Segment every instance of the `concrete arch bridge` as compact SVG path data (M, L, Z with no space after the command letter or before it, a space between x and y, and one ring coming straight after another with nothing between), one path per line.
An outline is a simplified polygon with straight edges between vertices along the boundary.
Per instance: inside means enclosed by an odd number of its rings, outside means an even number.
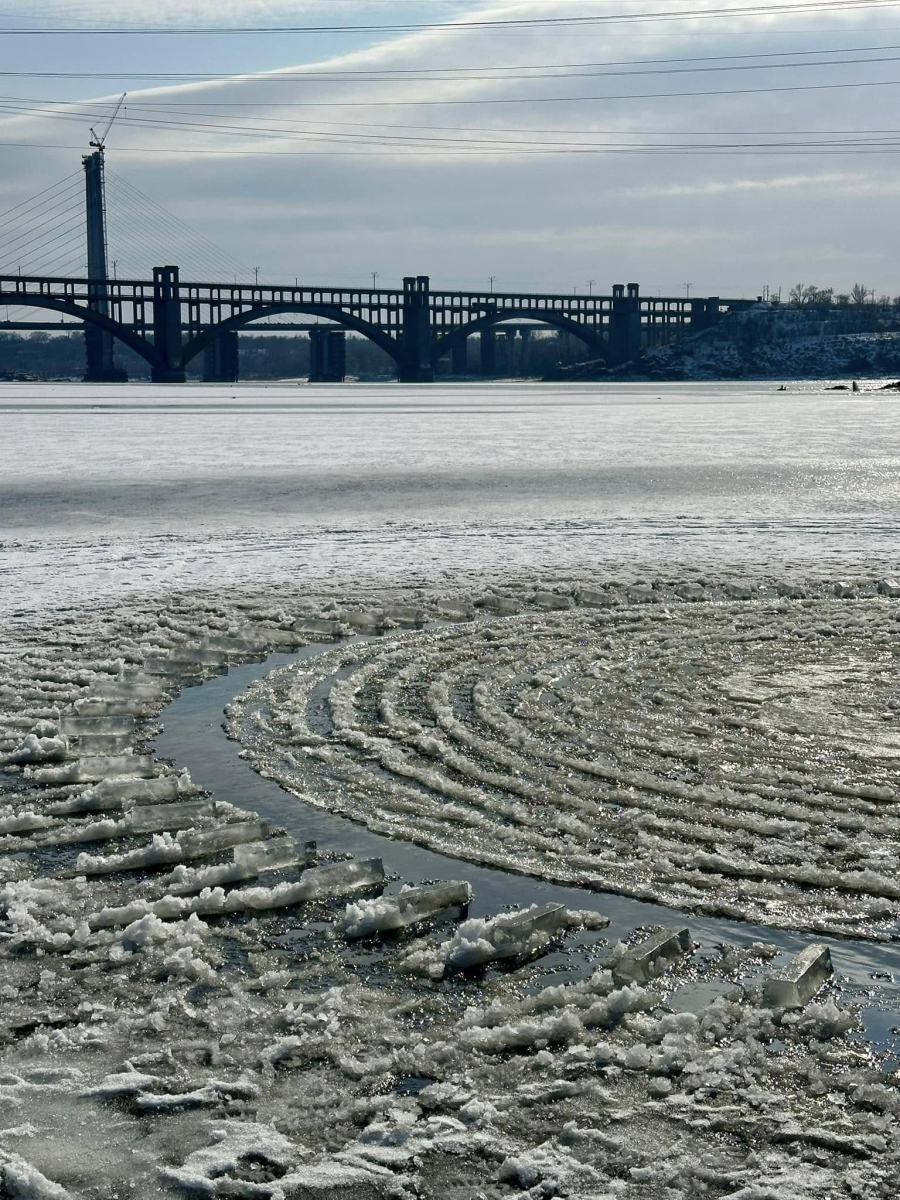
M718 298L670 298L641 296L639 284L615 285L610 295L573 295L533 292L452 291L433 289L427 276L406 277L402 289L292 286L254 284L182 282L177 265L155 268L149 280L80 279L21 275L0 276L0 305L40 309L84 323L90 382L124 378L113 362L113 344L117 339L148 361L153 382L183 383L188 362L203 354L206 379L234 380L237 376L237 331L269 317L298 316L331 323L278 325L279 329L303 328L311 332L312 379L342 379L345 335L349 330L369 339L393 359L400 382L431 382L439 362L449 355L454 373L466 373L468 338L480 338L483 373L490 374L498 330L505 325L521 335L524 344L533 328L554 328L582 340L590 355L616 365L634 359L644 346L665 343L712 326L728 311L748 307L753 301Z

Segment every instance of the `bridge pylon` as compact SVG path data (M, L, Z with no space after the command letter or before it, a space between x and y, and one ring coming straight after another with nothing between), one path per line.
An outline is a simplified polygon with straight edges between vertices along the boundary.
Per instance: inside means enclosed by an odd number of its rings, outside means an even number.
M89 306L105 318L110 316L107 262L104 168L104 154L101 146L93 153L83 157L85 180L87 262L89 282ZM111 333L93 324L86 324L84 331L86 362L85 382L126 382L128 377L126 372L115 365L113 353L113 338Z
M430 281L428 276L404 277L402 346L403 356L398 365L399 382L434 382L434 371L430 303Z
M184 383L186 378L182 338L181 304L179 270L177 266L170 265L153 269L153 342L156 360L151 369L151 380L156 383Z

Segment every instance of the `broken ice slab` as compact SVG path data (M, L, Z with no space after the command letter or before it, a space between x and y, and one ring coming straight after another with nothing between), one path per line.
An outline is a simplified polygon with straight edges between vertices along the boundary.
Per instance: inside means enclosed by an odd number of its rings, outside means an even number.
M41 842L44 846L112 840L148 833L190 829L198 819L212 816L215 810L212 802L202 802L143 806L129 810L122 820L117 821L109 819L80 826L65 826L50 838Z
M833 591L836 598L856 598L856 588L851 582L843 580L835 583Z
M703 587L695 583L685 582L677 585L675 589L675 593L678 598L687 602L698 602L706 599L706 593Z
M133 739L132 734L111 734L99 733L95 734L78 735L70 738L70 751L80 757L93 757L106 756L131 752Z
M590 607L610 607L614 605L616 598L612 593L590 589L579 589L576 594L576 600L579 605Z
M569 912L562 904L549 904L530 908L521 912L503 915L487 921L467 921L448 944L447 965L459 969L466 969L502 959L529 957L546 944L550 934L566 929L569 924Z
M166 834L156 835L149 846L121 854L104 857L81 854L75 864L75 874L95 875L140 869L156 868L219 853L242 843L263 840L269 836L270 826L268 822L258 820L231 824L207 831L185 831L177 840Z
M883 579L878 581L877 588L879 594L893 598L900 597L900 582L894 579Z
M383 614L377 611L345 611L339 613L339 623L355 628L365 630L378 630L383 624Z
M98 782L112 776L136 776L146 778L153 777L157 767L151 756L121 755L123 756L99 756L73 760L57 767L35 768L30 775L38 783L61 783Z
M626 588L626 597L629 602L633 604L644 603L651 603L656 601L661 598L651 587L643 585L632 585Z
M79 712L83 711L83 706L92 701L113 701L118 700L151 703L163 700L166 694L164 685L161 681L142 676L128 679L124 678L110 679L93 685L91 695L76 703Z
M466 881L452 881L415 888L409 888L394 896L383 896L378 899L349 905L338 925L347 938L358 938L405 928L428 919L445 910L456 907L467 908L472 899L472 886Z
M65 801L50 806L47 811L52 817L100 811L120 811L127 805L173 800L196 791L186 771L180 774L147 779L125 778L110 778Z
M294 625L294 633L327 638L331 641L339 636L339 621L307 617L302 617L297 619Z
M213 670L226 666L226 657L223 651L198 650L190 654L178 653L146 657L142 668L151 676L195 676L206 670Z
M618 982L634 982L645 983L691 949L692 942L689 930L685 927L666 927L629 949L613 970L614 979Z
M425 624L426 618L424 610L410 606L390 605L384 607L384 617L389 621L401 626L420 628Z
M178 829L185 830L191 827L197 819L212 816L215 810L213 804L208 801L155 805L144 805L130 809L125 815L124 823L132 833L152 833Z
M469 621L474 620L475 614L474 606L469 603L451 600L437 600L434 605L436 612L441 619L452 621Z
M135 727L134 715L85 715L79 714L63 714L58 721L59 734L66 737L78 737L102 735L115 736L131 735Z
M289 907L312 900L344 895L352 892L385 886L385 875L382 859L343 862L305 871L298 882L286 882L270 888L257 887L232 891L226 895L219 889L205 891L190 903L190 911L201 916L247 911L261 911Z
M302 632L296 630L261 626L257 627L251 627L241 633L266 647L286 649L295 649L300 647L307 641Z
M773 971L767 979L764 987L763 1002L770 1007L798 1008L804 1006L834 973L829 948L821 944L813 944L807 947L784 967Z
M511 615L519 613L523 607L519 601L512 597L498 595L493 593L489 593L475 601L475 606L481 608L504 615Z
M724 584L723 589L728 599L745 601L751 599L752 591L751 587L744 584L731 582Z
M574 604L572 597L568 595L561 595L556 593L544 591L537 591L532 598L532 603L537 607L549 610L566 610L572 608Z
M233 862L202 868L189 868L181 865L161 881L172 895L184 896L200 892L206 888L212 888L253 878L265 872L293 866L298 864L313 865L316 859L316 842L310 842L301 847L290 836L233 847Z

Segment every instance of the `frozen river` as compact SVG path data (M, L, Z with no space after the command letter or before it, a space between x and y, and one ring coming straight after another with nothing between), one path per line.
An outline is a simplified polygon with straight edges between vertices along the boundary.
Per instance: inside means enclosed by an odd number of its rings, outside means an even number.
M756 568L770 562L837 569L889 563L894 552L900 485L896 396L872 390L858 396L829 392L827 380L777 392L775 383L564 385L527 384L309 387L293 384L167 387L0 384L0 547L4 609L183 586L215 586L289 578L333 582L390 577L399 581L464 571L565 569L586 563Z
M900 748L897 398L893 392L835 393L826 381L778 393L775 384L566 386L528 384L409 387L0 385L0 959L4 1068L0 1195L103 1200L113 1195L408 1198L698 1196L817 1200L895 1196L900 1160L897 939L900 935Z

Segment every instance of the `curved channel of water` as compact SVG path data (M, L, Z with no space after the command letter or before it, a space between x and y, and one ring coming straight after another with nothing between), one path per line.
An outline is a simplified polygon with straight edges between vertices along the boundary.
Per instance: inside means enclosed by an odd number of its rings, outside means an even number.
M183 690L163 714L164 727L156 743L157 754L188 769L194 782L221 800L255 812L285 828L291 836L302 841L315 839L323 849L347 852L357 857L382 857L386 871L410 883L439 879L467 878L474 890L472 916L484 916L512 905L557 902L574 909L592 909L606 914L612 922L604 935L614 940L627 937L636 927L651 924L688 924L696 943L710 945L725 943L742 946L759 940L777 945L789 956L813 941L828 944L847 998L867 1004L863 1016L866 1034L881 1046L897 1045L890 1031L900 1023L900 954L892 944L829 938L694 914L610 893L597 893L473 864L373 832L345 818L307 805L273 781L259 776L240 756L240 745L227 739L223 727L224 707L254 682L277 668L332 650L333 643L309 645L297 653L274 653L263 662L231 666L227 673Z

